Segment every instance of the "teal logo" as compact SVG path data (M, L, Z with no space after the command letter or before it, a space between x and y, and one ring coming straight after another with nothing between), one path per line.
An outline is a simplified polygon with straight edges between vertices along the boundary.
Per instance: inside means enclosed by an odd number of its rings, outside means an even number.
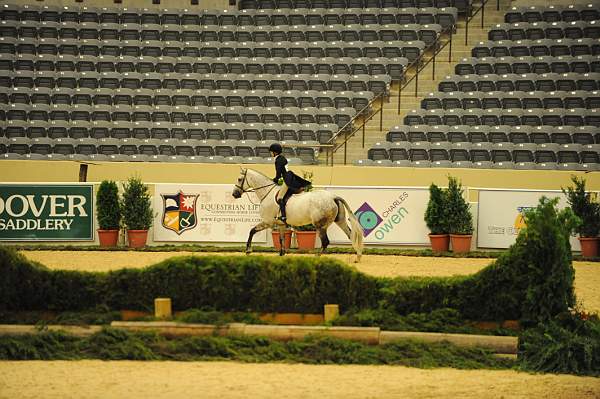
M367 237L383 220L368 203L365 202L354 212L358 220L364 231L364 236Z

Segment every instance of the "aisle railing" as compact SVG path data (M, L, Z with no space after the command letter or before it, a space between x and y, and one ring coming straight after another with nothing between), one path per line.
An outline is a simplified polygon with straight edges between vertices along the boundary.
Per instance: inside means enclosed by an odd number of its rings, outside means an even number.
M366 124L379 114L379 131L383 131L383 121L384 99L389 99L390 95L384 92L382 92L371 100L368 105L359 111L355 117L338 130L326 144L319 147L326 152L326 165L334 165L334 154L343 147L344 155L344 164L347 164L347 144L350 139L355 136L357 132L362 130L362 148L365 148L365 136ZM406 68L401 79L393 80L390 85L398 84L398 94L399 100L397 113L400 113L402 90L414 80L415 82L415 98L418 94L418 79L421 72L426 66L432 63L432 75L435 80L435 64L437 55L445 48L449 46L449 57L448 62L451 62L452 52L452 38L456 28L453 26L441 32L439 39L425 48L419 57L412 61ZM373 111L369 112L377 102L380 106ZM410 78L407 76L412 72Z

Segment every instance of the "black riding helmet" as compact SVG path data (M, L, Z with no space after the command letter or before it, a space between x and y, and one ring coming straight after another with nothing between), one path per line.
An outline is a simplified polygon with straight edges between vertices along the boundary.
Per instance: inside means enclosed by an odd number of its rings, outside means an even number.
M277 154L281 154L282 152L282 146L278 143L274 143L270 145L269 150L269 151Z

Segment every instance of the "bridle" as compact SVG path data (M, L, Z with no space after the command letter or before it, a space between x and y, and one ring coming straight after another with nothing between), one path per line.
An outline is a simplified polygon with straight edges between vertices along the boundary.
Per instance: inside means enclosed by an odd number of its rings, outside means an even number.
M242 194L247 193L255 192L260 189L272 186L262 198L259 198L259 202L262 203L262 201L266 198L276 185L276 184L272 182L263 186L258 187L254 188L244 189L244 185L246 182L247 172L247 168L243 173L243 177L241 182L241 186L240 184L235 184L235 187L239 189L242 193ZM250 203L251 201L254 205L258 205L253 203L251 199L250 198Z

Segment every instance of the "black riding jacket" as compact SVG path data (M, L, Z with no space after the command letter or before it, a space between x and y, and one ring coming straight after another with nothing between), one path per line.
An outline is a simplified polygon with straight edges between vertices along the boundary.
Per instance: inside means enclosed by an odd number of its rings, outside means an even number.
M295 189L299 189L308 186L310 182L298 176L293 172L286 167L288 162L284 155L280 154L275 157L275 165L276 175L273 180L276 184L282 176L286 185L290 188Z

